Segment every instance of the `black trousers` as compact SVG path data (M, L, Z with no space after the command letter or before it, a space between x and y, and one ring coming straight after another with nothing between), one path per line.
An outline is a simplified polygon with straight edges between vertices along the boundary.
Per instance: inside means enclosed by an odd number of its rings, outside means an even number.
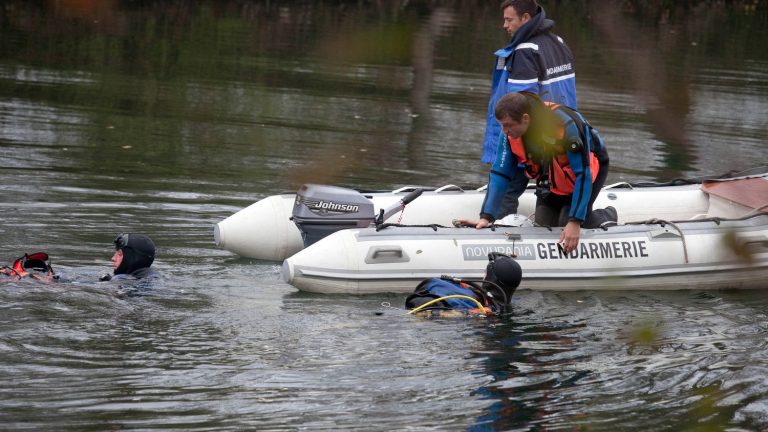
M537 191L537 197L535 213L535 222L540 225L556 227L560 227L565 226L568 222L568 216L572 199L572 195L559 195L552 193L539 194ZM599 172L593 184L587 211L587 215L582 227L587 228L596 228L608 221L616 222L617 216L614 208L607 211L593 211L593 205L603 186L607 177L608 171L608 162L600 165Z

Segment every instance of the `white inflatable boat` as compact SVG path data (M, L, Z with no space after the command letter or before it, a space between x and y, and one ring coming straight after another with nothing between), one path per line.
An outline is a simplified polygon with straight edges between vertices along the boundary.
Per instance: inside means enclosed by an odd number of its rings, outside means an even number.
M304 248L302 234L292 220L292 214L297 196L296 194L282 194L267 197L239 211L214 225L214 239L217 246L244 257L266 260L281 261ZM408 205L404 211L393 214L385 222L399 222L405 224L425 224L429 223L450 224L453 219L474 215L478 213L485 195L485 187L474 190L465 190L454 185L449 185L423 192L419 198ZM407 195L419 188L411 186L387 192L360 192L348 190L372 202L372 208L377 210L395 205ZM526 208L533 208L534 202L533 191L529 191L521 200ZM371 212L365 219L372 219L375 213Z
M368 204L369 208L353 212L336 212L321 208L317 209L318 219L355 219L357 227L365 227L373 221L376 210L395 207L398 211L391 214L384 222L411 225L435 224L449 226L454 219L477 216L485 196L485 187L465 190L455 185L448 185L435 189L427 189L405 208L396 206L399 202L419 187L409 186L387 192L361 192L349 189L310 185L320 189L307 191L305 187L300 193L314 195L317 206L330 205L353 207ZM266 260L281 261L301 250L306 245L301 232L292 219L293 211L300 207L303 198L294 194L281 194L267 197L239 211L214 225L214 239L217 246L244 257ZM621 221L637 220L645 216L663 211L666 218L675 219L686 217L690 208L705 209L705 199L697 194L674 194L679 203L679 209L670 209L666 201L658 202L654 199L647 201L648 197L655 197L658 190L670 192L677 189L669 189L669 184L684 183L695 183L697 180L680 180L664 184L640 183L620 183L605 187L597 202L597 207L611 205L618 196L622 196L621 202L638 202L644 205L628 204L619 215ZM534 186L530 185L528 190L520 197L519 214L532 215L535 205ZM626 193L637 189L644 190L642 194Z
M745 288L768 289L768 175L763 174L687 185L631 188L614 185L604 189L594 208L613 206L618 210L619 224L601 229L582 229L579 249L567 255L557 246L562 229L533 226L498 226L481 230L472 228L387 226L341 230L327 236L285 260L282 267L283 279L301 290L324 293L343 293L362 294L386 292L411 292L421 279L445 274L460 278L482 278L490 251L513 254L523 269L522 289L581 290L644 290ZM521 205L521 211L530 216L532 204L527 198ZM471 216L477 213L478 205L462 211L462 216Z

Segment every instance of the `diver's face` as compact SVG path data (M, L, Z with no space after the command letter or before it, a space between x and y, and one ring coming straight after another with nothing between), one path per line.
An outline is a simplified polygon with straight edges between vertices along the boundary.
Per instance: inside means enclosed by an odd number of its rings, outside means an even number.
M503 131L508 137L515 138L519 138L524 135L528 128L530 121L530 116L526 113L524 113L521 118L519 122L514 120L507 116L500 120L498 120L501 126Z
M118 268L122 262L123 258L123 253L122 249L117 249L111 259L113 263L114 269Z

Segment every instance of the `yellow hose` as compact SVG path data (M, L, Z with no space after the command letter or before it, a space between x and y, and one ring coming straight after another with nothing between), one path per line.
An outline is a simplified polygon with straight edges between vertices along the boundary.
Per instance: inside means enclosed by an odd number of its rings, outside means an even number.
M430 305L445 299L456 298L461 298L470 300L474 302L478 307L481 311L485 311L485 307L476 299L472 297L464 295L450 295L434 299L408 312L408 314L412 314L417 312L425 308Z

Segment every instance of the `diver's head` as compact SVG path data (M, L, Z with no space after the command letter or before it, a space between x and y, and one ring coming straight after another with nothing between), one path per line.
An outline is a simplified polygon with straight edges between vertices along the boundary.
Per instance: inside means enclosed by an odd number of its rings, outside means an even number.
M493 252L489 254L489 262L486 268L486 274L485 281L490 282L497 285L503 289L508 303L510 301L516 289L519 285L522 279L522 270L520 266L514 259L507 255Z
M120 234L114 239L115 253L112 258L115 267L114 274L129 274L139 269L143 268L150 267L154 260L155 254L155 245L149 237L141 234Z

